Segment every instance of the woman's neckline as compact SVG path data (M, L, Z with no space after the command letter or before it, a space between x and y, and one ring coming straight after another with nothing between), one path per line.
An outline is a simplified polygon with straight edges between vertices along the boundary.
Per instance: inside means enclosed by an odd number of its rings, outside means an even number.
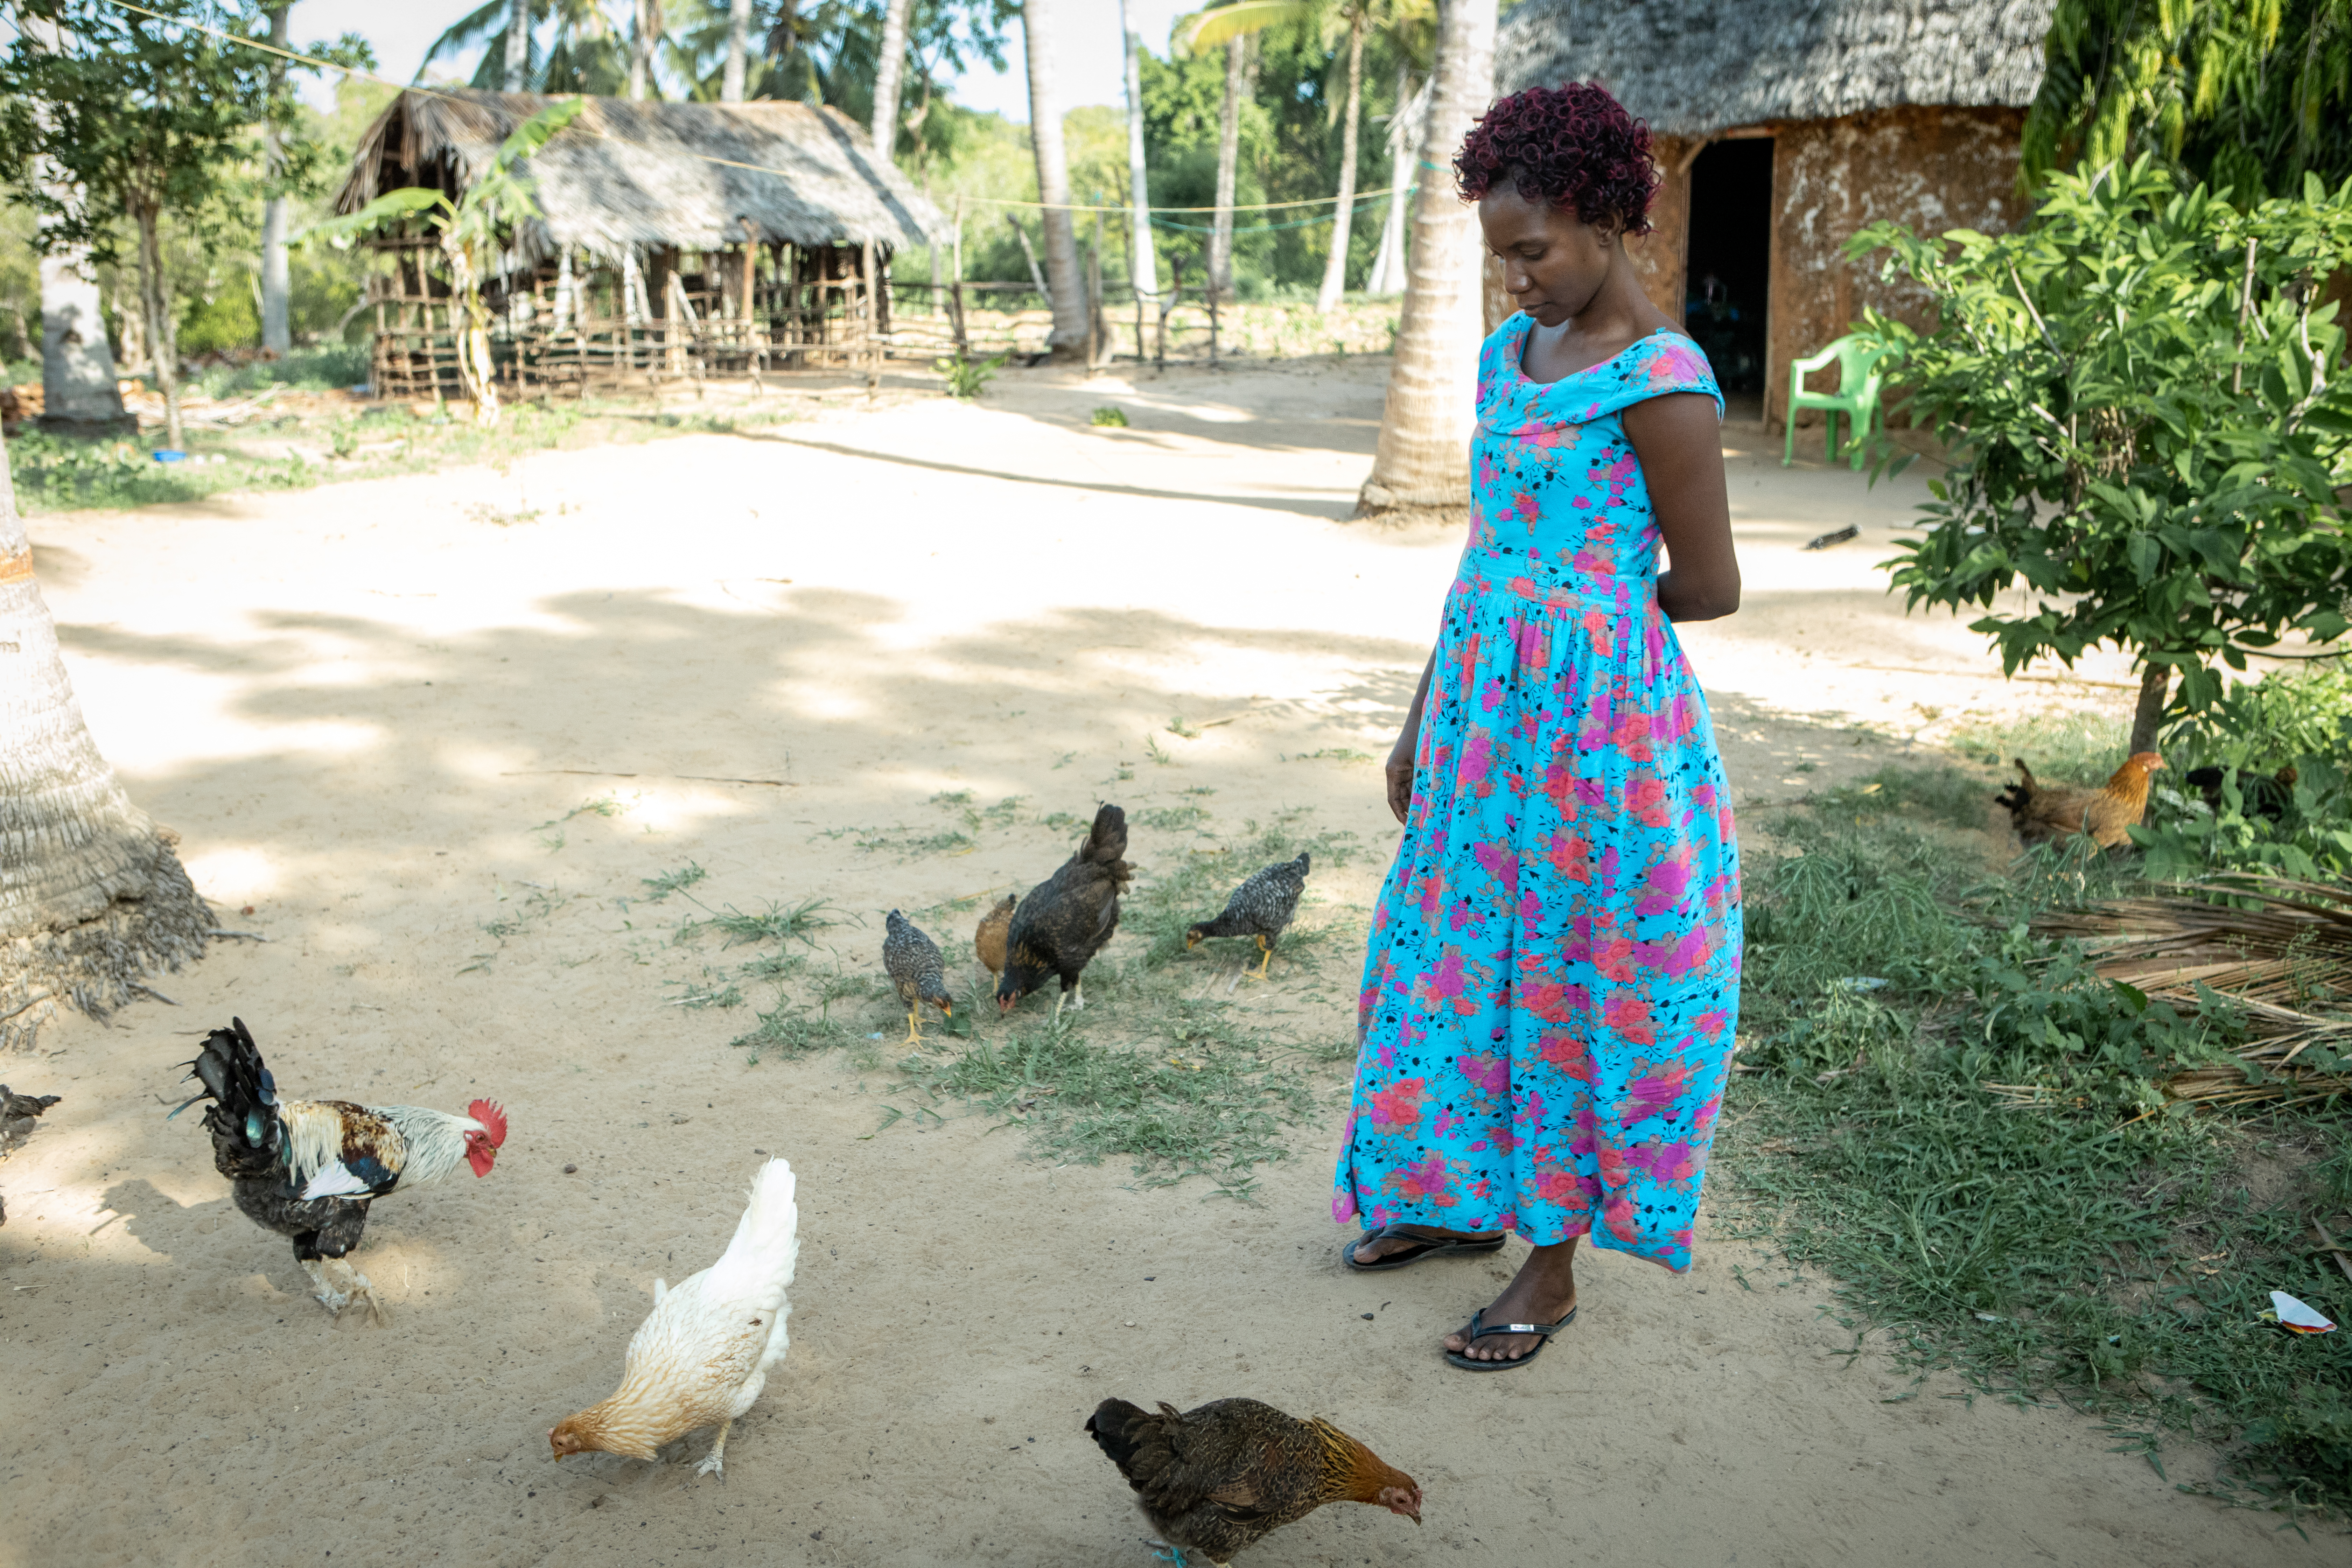
M1528 322L1511 356L1512 368L1518 378L1533 386L1545 387L1562 384L1590 374L1630 354L1654 337L1662 335L1682 335L1670 326L1656 328L1636 339L1622 349L1602 360L1549 381L1537 381L1527 374L1524 359L1538 325L1533 317L1521 312Z

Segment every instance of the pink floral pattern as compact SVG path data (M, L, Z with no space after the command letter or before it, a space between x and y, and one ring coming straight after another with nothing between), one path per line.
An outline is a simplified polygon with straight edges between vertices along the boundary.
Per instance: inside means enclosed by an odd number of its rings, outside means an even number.
M1660 331L1591 370L1539 386L1519 370L1529 318L1506 321L1482 349L1471 536L1444 607L1408 826L1376 910L1360 1002L1357 1083L1336 1179L1335 1218L1513 1231L1539 1246L1590 1233L1595 1245L1685 1269L1705 1166L1732 1051L1742 940L1735 826L1706 702L1654 599L1658 534L1641 468L1621 426L1624 407L1671 392L1720 396L1703 354L1685 337Z

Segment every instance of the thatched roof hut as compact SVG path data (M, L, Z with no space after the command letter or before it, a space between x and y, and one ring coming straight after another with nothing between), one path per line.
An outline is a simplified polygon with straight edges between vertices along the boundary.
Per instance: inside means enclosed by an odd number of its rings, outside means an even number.
M1922 307L1843 258L1845 239L1865 224L1887 217L1929 232L1965 226L1998 233L2023 218L2017 145L2024 110L2039 89L2053 0L1523 0L1503 23L1497 40L1496 91L1580 80L1600 82L1652 128L1664 179L1651 216L1657 228L1635 252L1654 300L1706 344L1721 374L1763 392L1772 417L1785 400L1789 363L1843 331L1865 305L1907 313Z
M579 116L529 162L543 218L529 226L522 247L537 255L572 246L611 261L629 248L719 251L745 242L747 218L761 244L787 243L804 249L873 243L888 250L922 243L940 225L938 211L887 160L875 156L867 133L836 110L793 102L681 103L589 98ZM538 95L439 89L402 92L364 132L335 208L354 213L385 190L435 184L454 195L487 166L508 135L552 100Z
M1524 0L1497 36L1497 91L1576 80L1600 81L1660 135L1699 138L1738 126L1825 120L1897 107L2025 107L2040 87L2052 0Z

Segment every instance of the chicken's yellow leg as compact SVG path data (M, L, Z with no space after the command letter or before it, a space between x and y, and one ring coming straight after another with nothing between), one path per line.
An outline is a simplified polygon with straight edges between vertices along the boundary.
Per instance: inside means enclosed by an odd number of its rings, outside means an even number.
M1263 957L1260 969L1255 973L1244 968L1239 978L1255 981L1267 979L1266 965L1270 964L1271 945L1263 934L1255 937L1262 951Z
M730 1418L720 1424L710 1452L697 1468L697 1474L715 1475L723 1484L723 1450L732 1422Z
M920 1044L922 1040L919 1026L919 1006L910 1007L908 1016L908 1033L904 1044Z

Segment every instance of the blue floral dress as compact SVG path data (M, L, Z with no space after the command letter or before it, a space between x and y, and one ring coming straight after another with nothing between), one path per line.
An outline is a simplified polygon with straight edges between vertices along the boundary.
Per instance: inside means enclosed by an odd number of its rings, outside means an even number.
M1591 1233L1596 1245L1686 1269L1701 1182L1732 1050L1743 937L1732 809L1704 697L1654 597L1659 536L1643 472L1621 424L1623 408L1671 392L1721 396L1702 353L1687 338L1661 331L1594 368L1541 385L1519 368L1531 319L1521 313L1502 325L1481 350L1471 534L1444 606L1416 758L1410 818L1375 912L1360 1006L1360 1056L1333 1203L1337 1220L1509 1231L1540 1246Z

